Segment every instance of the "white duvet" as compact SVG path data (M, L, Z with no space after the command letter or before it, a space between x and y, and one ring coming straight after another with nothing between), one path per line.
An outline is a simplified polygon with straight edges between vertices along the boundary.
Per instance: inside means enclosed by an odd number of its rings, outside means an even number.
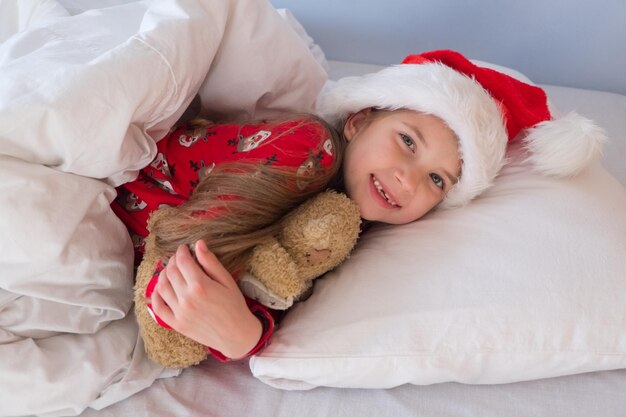
M43 0L0 0L0 247L0 415L76 415L87 407L102 408L150 385L156 378L177 373L163 370L145 358L131 311L133 275L131 242L124 227L108 206L115 196L115 186L130 179L154 157L155 144L184 111L198 90L205 113L238 117L261 117L286 109L309 112L325 79L325 72L310 53L307 46L265 1L235 0L169 0L133 3L71 16L56 2Z

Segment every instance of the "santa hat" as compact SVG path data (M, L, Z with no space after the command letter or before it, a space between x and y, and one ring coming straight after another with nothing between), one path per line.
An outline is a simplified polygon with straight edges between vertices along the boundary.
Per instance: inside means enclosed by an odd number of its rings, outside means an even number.
M341 125L349 115L365 108L396 109L410 109L434 115L445 121L458 137L462 166L461 178L448 194L441 206L448 207L464 205L489 187L504 164L507 144L520 136L529 152L529 159L535 169L544 174L558 176L574 176L599 154L606 139L602 130L591 121L575 113L554 120L550 112L545 92L539 88L492 69L477 66L459 53L447 49L407 56L402 63L365 76L343 78L321 94L317 107L318 113L331 123Z

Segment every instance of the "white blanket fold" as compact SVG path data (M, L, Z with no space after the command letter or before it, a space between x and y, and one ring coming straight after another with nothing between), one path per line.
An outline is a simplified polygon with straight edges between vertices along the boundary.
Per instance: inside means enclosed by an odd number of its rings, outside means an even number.
M205 112L234 117L264 117L286 110L310 112L326 75L305 44L266 1L239 0L163 0L139 2L68 16L51 0L0 0L0 100L0 304L0 416L29 415L76 415L87 407L102 408L150 385L160 375L172 375L146 359L132 314L133 250L127 231L109 207L116 194L113 187L129 180L155 156L156 142L167 132L199 91Z

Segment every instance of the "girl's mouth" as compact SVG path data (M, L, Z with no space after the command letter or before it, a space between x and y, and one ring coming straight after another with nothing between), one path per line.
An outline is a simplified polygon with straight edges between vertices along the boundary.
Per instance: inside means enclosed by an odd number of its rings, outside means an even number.
M389 195L384 189L383 187L378 180L374 175L371 175L372 182L374 186L375 189L382 198L384 200L390 205L393 207L400 207L398 203L392 199Z

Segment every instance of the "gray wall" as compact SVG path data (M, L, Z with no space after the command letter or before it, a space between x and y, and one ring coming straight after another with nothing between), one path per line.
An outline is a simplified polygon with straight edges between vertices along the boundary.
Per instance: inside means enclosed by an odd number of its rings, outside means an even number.
M326 53L328 59L380 64L398 63L406 54L435 49L456 49L471 58L487 61L519 70L538 83L593 89L626 94L626 0L359 0L271 0L275 7L289 9Z

